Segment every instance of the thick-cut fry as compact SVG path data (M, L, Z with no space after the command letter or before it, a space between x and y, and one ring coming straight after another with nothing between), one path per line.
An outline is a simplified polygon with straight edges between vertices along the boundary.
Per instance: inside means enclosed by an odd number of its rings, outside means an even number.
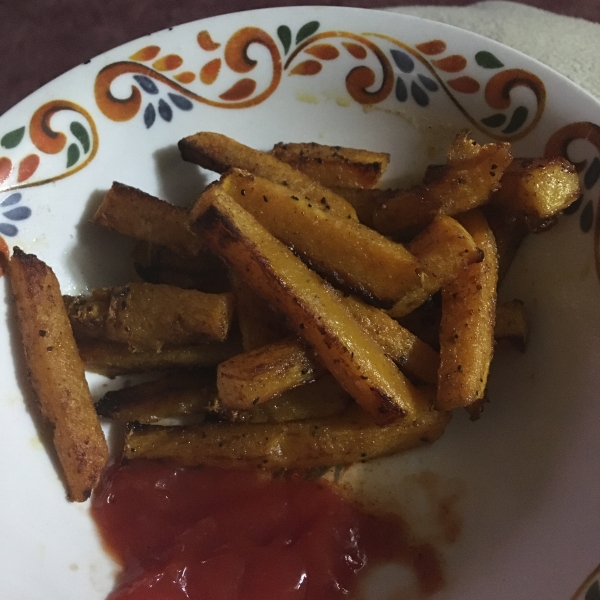
M94 290L90 297L65 297L69 317L78 336L84 335L130 345L135 350L160 350L164 344L187 345L212 341L225 341L232 321L234 307L233 294L211 294L159 284L132 283L122 287Z
M351 313L364 330L369 333L391 359L407 374L412 378L435 385L437 381L437 371L439 364L439 355L428 345L398 323L382 310L366 304L357 298L350 296L340 297L340 301Z
M165 246L160 246L141 241L137 243L133 252L133 264L135 273L145 282L156 284L165 284L187 289L191 289L208 293L222 293L230 290L230 284L227 270L221 261L208 252L204 252L192 258L188 255L177 254Z
M217 380L220 400L225 407L246 409L269 400L285 391L307 383L321 377L323 369L311 352L301 343L293 337L263 346L253 351L237 355L219 365ZM426 383L437 384L438 354L381 310L368 305L354 297L340 295L339 299L366 332L370 334L392 360L408 375Z
M96 411L101 416L125 423L135 421L142 423L154 423L167 419L178 419L191 416L199 418L212 406L216 405L217 397L214 373L202 371L193 373L187 372L179 372L167 375L163 378L108 392L96 404Z
M336 187L332 189L340 196L347 200L355 208L359 222L368 227L373 228L373 216L376 209L382 204L397 194L397 190L389 189L384 190L374 189L347 188Z
M498 303L496 309L496 316L494 334L496 340L507 340L522 351L525 351L525 347L527 343L529 329L527 316L524 304L521 300L513 299L513 301Z
M437 218L423 231L407 244L406 249L419 260L422 266L421 277L421 284L408 291L387 313L394 318L401 318L414 310L458 275L468 265L482 260L483 254L467 231L454 218L442 216Z
M496 242L498 256L499 270L498 278L500 283L503 281L523 241L529 232L529 229L524 219L517 217L506 207L500 204L485 204L481 209L494 235Z
M364 297L387 306L391 305L407 292L420 284L419 270L421 265L401 244L394 243L378 233L353 220L342 219L304 199L294 195L287 188L241 170L233 170L221 178L218 185L241 206L255 217L259 223L278 239L294 249L295 253L323 276ZM206 201L201 197L198 203ZM194 211L202 209L197 206Z
M280 160L270 154L253 149L221 134L209 132L201 132L180 140L178 145L183 159L222 174L232 168L239 168L289 188L292 193L306 198L315 203L323 201L329 206L331 211L344 218L356 219L356 213L351 205L345 200L327 188L322 186L303 173Z
M555 158L515 159L502 176L500 189L491 196L490 202L504 207L515 217L524 221L531 232L542 231L555 223L558 215L573 202L577 199L580 193L580 182L574 166L562 157Z
M96 409L99 415L123 423L136 421L145 424L159 423L165 426L175 420L179 424L202 421L206 418L244 423L276 423L311 418L318 418L342 414L351 402L350 397L328 373L316 381L283 393L275 399L247 410L232 410L224 407L217 396L214 373L210 371L195 372L174 372L162 378L109 392L96 403Z
M225 408L248 410L258 404L268 401L285 391L312 381L323 373L323 368L299 340L289 338L251 351L240 354L220 364L217 369L217 387L220 400Z
M177 253L190 255L198 255L203 251L204 246L201 240L189 229L187 210L159 199L137 189L114 181L110 190L108 191L93 217L92 222L125 235L152 243L165 246Z
M273 309L267 302L258 295L233 272L230 277L233 291L235 295L236 312L238 325L242 339L242 343L245 351L255 350L272 342L280 340L290 333L286 326L284 317Z
M384 428L379 427L370 415L355 407L338 416L274 424L206 423L183 427L131 426L126 436L124 458L171 459L185 466L209 465L232 468L259 468L267 470L292 469L307 469L315 467L348 464L391 454L433 441L441 435L450 418L450 414L436 411L424 404L416 411L414 420L396 422Z
M274 146L272 152L273 156L299 170L317 182L326 187L365 188L372 188L376 185L388 166L390 156L386 153L374 152L368 150L322 145L312 142L310 143L279 143Z
M188 346L164 347L159 351L152 350L133 352L128 345L97 339L77 339L80 355L86 370L110 377L134 373L142 373L175 369L195 369L215 366L221 362L237 354L242 350L241 343L238 338L233 337L223 342L213 342Z
M192 214L197 226L210 248L219 255L259 294L288 317L291 326L313 349L322 363L336 378L342 387L382 425L404 417L410 423L417 415L417 407L422 401L422 395L400 372L379 346L360 326L339 301L330 287L262 227L218 186L212 186L206 192L203 202L193 207ZM201 205L205 212L197 211Z
M494 237L481 210L475 210L460 216L460 221L483 251L484 257L481 262L470 265L442 290L442 316L440 326L440 363L436 404L440 410L449 410L453 408L470 405L484 397L488 374L493 352L498 270L497 252Z
M487 201L491 193L498 189L501 176L512 160L508 143L489 143L481 146L469 138L468 133L460 133L447 152L447 165L432 166L428 169L422 184L403 192L399 192L397 196L386 201L375 210L373 217L373 227L384 234L393 234L412 227L425 225L437 215L453 216L479 206Z
M352 401L351 397L342 389L337 381L327 372L316 380L295 388L288 390L270 401L256 406L250 410L229 410L220 408L217 413L230 421L249 423L279 423L296 420L322 418L334 415L341 415L348 407Z
M69 499L76 501L84 501L89 497L108 458L108 449L98 418L95 412L82 365L64 306L58 281L50 268L40 260L15 248L8 270L12 286L31 384L38 398L41 411L53 428L53 442L66 479Z

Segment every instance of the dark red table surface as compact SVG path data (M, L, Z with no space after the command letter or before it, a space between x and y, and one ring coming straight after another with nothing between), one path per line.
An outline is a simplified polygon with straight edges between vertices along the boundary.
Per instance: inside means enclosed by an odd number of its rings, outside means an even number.
M472 3L468 0L398 0L347 0L343 2L332 0L84 0L0 0L0 115L42 85L75 66L111 48L157 30L201 18L243 10L279 6L308 5L325 5L381 8L393 5L416 5L465 6ZM600 0L526 0L526 4L561 14L600 22Z

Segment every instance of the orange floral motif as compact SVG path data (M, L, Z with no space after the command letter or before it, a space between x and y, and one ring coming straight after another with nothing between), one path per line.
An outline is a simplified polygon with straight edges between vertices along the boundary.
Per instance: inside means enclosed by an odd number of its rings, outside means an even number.
M260 104L278 88L284 70L290 75L315 76L322 72L326 63L338 59L343 48L358 62L345 74L345 86L351 97L360 104L371 105L383 102L395 91L397 100L403 102L411 98L422 108L429 106L431 94L441 89L462 113L476 128L498 139L515 140L527 134L539 121L545 107L545 87L537 76L521 69L504 69L504 64L490 52L484 50L475 54L476 68L488 70L493 75L486 81L481 81L467 71L468 58L460 54L445 55L448 46L444 40L435 39L411 46L387 35L375 33L359 34L343 31L318 31L320 22L312 21L299 28L294 38L290 27L280 26L277 31L281 47L269 33L257 27L242 27L231 35L218 56L209 60L197 71L199 80L206 85L213 85L225 68L244 76L215 98L209 98L179 85L196 80L191 70L167 78L165 71L178 69L184 62L178 55L171 54L155 59L152 71L135 62L118 62L107 66L98 73L95 86L96 101L103 113L114 121L128 121L141 110L142 93L159 94L157 83L166 85L176 93L168 94L174 105L186 111L191 107L190 100L221 108L244 108ZM247 51L256 43L268 49L272 62L271 81L261 85L250 75L258 63ZM463 105L456 93L474 95L483 89L487 106L502 112L474 117ZM153 125L156 113L169 122L173 113L165 99L157 98L159 113L151 99L144 112L146 127ZM534 92L536 107L520 105L511 108L510 92L516 86L526 86ZM128 72L136 81L127 97L115 98L111 91L112 81ZM205 51L213 52L221 47L206 29L197 34L198 45ZM142 60L151 54L149 46L132 55ZM282 51L287 57L282 65ZM302 54L311 56L302 61Z
M339 50L334 46L330 44L317 44L305 50L305 52L313 56L322 60L333 60L339 57Z
M454 73L461 71L467 66L467 61L465 57L461 55L452 55L447 57L446 57L432 61L435 66L442 71Z
M199 32L197 36L197 41L199 45L203 50L208 51L213 51L219 48L220 44L213 41L208 31L204 30Z
M367 53L366 49L362 46L358 44L349 42L342 42L342 44L348 51L353 57L359 60L363 60L367 57Z
M315 75L321 71L322 67L321 63L317 61L313 60L307 60L302 62L297 65L290 71L290 75L304 75L308 76Z
M194 82L195 78L196 77L194 73L190 71L185 71L174 75L174 78L178 81L184 84L188 84Z
M94 88L96 103L105 116L115 121L129 121L139 112L142 102L142 93L136 85L132 85L130 95L124 98L116 98L111 91L111 83L123 74L136 75L147 81L151 78L156 81L166 85L183 97L211 106L222 108L244 108L259 104L269 97L278 86L281 79L282 69L280 53L276 43L265 31L255 27L244 27L235 32L228 41L224 50L224 62L233 72L243 74L251 72L257 66L257 61L249 57L247 49L254 44L262 45L269 51L273 67L271 80L263 90L257 93L257 82L246 76L220 95L218 100L208 98L183 87L180 83L181 79L174 76L175 81L158 71L149 71L148 68L138 63L126 61L113 63L105 67L97 74ZM204 50L216 50L221 45L214 42L207 31L201 31L197 37L200 47ZM205 83L215 82L217 74L217 62L211 62L200 73L200 79ZM223 66L219 62L219 70Z
M150 45L152 46L147 46L141 49L130 56L131 60L143 62L149 61L155 59L158 55L160 51L160 47L155 45Z
M600 126L590 122L574 122L563 127L554 133L547 142L545 149L545 156L549 157L558 156L562 156L572 162L575 166L578 172L582 172L586 168L588 161L584 159L577 162L569 156L568 149L570 144L574 141L579 139L588 141L600 152Z
M17 181L20 183L25 181L31 177L34 174L38 167L40 162L40 157L36 154L30 154L23 159L20 163L18 169L18 176Z
M3 183L8 177L12 171L12 166L13 168L12 161L7 157L0 157L0 183Z
M94 121L89 113L81 106L68 100L53 100L42 105L32 115L28 128L30 140L42 156L27 149L28 154L23 157L24 152L19 153L20 144L26 127L19 128L19 139L9 146L14 154L0 158L0 191L6 191L43 184L64 178L84 168L96 155L98 148L98 134ZM62 168L56 170L54 174L41 179L32 177L37 171L44 155L57 155L64 152L66 156ZM77 119L70 120L69 135L52 127L52 117L59 113L72 113L82 118L87 125L85 126ZM11 135L17 133L16 129Z
M183 59L179 55L173 54L169 54L158 59L154 62L152 66L158 71L167 71L174 70L180 67L183 63Z
M458 92L470 94L477 93L480 89L480 85L478 81L473 78L469 76L464 76L457 78L453 79L446 82L451 88Z
M221 68L221 58L217 58L210 61L203 66L200 72L200 80L205 84L209 85L213 83L217 78Z
M428 55L437 55L445 52L447 47L446 43L442 40L432 40L427 42L416 45L416 49L422 53Z
M253 94L256 88L256 82L252 79L248 78L244 78L235 83L234 85L225 92L219 96L222 99L228 101L238 101L246 99Z

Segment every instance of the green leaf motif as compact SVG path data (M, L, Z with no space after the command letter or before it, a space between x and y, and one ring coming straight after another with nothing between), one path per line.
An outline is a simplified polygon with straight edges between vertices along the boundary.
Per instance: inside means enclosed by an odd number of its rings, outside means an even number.
M528 110L525 106L520 106L515 109L513 114L509 123L506 128L502 130L502 133L508 134L516 132L525 122L528 116Z
M67 152L67 168L69 168L75 164L79 160L80 156L80 151L77 145L73 143L69 145Z
M290 28L284 25L277 28L277 34L279 38L283 45L285 54L287 54L289 50L291 45L292 35Z
M24 136L25 131L25 127L23 126L8 133L3 136L0 141L1 146L7 149L11 149L17 146L22 140Z
M488 127L493 128L502 126L505 123L507 116L501 113L498 113L482 119L481 118L481 122Z
M317 31L321 24L317 21L311 21L302 26L297 33L296 38L296 44L298 44L303 40L307 38Z
M78 140L81 144L85 153L89 152L90 146L90 138L88 133L84 126L80 122L75 121L70 124L70 130L73 134Z
M504 65L497 57L488 51L481 51L476 53L475 57L476 63L480 66L484 68L491 69L495 69L503 67Z

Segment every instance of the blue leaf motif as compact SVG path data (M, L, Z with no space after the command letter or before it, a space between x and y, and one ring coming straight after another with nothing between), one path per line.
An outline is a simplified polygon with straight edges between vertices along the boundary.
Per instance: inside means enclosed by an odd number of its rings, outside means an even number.
M0 206L4 207L13 205L19 202L22 198L22 194L17 192L10 195L6 198L0 203Z
M168 122L172 121L173 113L171 108L166 101L161 98L158 104L158 112L163 119Z
M431 92L436 92L439 88L438 84L432 79L422 74L419 74L418 77L425 89Z
M138 83L143 90L150 94L157 94L159 91L157 86L153 80L145 76L141 75L134 75L134 78Z
M193 103L188 99L178 94L170 93L168 95L171 100L176 107L182 110L187 111L191 110L193 107Z
M411 85L411 94L413 98L419 106L426 107L429 103L429 98L427 94L417 83L413 81Z
M146 128L150 128L154 122L156 117L156 113L153 104L149 103L146 108L143 115L144 121Z
M392 49L391 52L394 61L400 70L405 73L411 73L414 69L414 62L412 58L406 53L402 51L396 49Z
M6 223L0 223L0 234L2 234L8 236L14 236L17 234L18 230L14 225Z
M406 85L402 79L398 77L396 82L395 91L396 98L401 102L405 102L408 97L408 90Z
M30 217L32 212L30 208L25 206L20 206L3 213L4 216L10 220L17 221L26 219Z

